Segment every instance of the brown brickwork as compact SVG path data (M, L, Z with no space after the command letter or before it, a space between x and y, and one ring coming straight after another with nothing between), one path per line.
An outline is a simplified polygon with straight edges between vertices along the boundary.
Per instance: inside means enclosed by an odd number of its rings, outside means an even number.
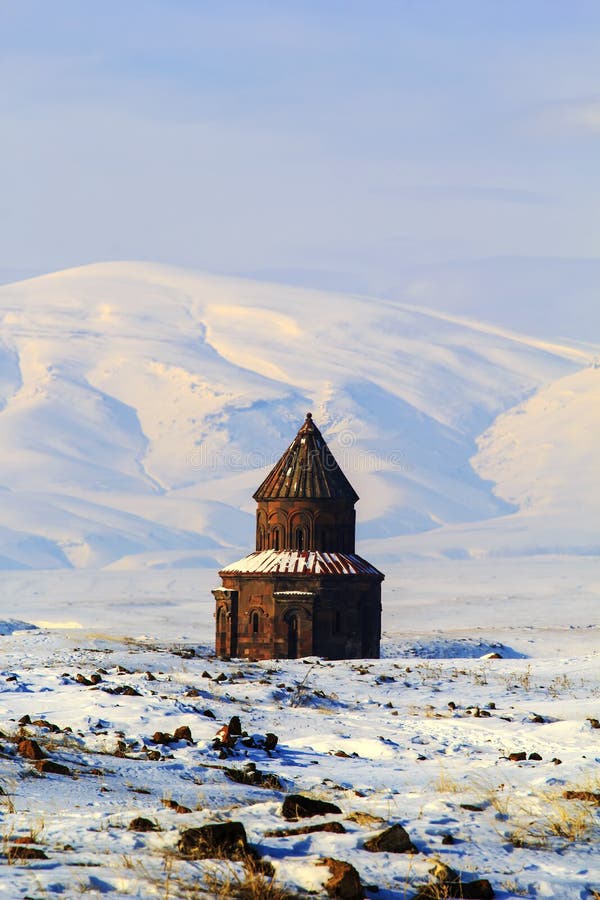
M379 657L381 629L381 585L384 575L355 554L355 503L358 497L339 467L309 414L294 441L254 495L257 501L256 552L220 571L223 586L213 591L216 603L216 653L220 656L236 656L259 659L297 657L316 655L332 658Z

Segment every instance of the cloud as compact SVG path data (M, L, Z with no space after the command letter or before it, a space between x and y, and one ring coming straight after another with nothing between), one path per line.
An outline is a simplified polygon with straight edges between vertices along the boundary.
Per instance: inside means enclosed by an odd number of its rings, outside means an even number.
M550 106L543 110L537 118L537 125L541 127L543 131L564 134L600 134L600 96L575 99Z

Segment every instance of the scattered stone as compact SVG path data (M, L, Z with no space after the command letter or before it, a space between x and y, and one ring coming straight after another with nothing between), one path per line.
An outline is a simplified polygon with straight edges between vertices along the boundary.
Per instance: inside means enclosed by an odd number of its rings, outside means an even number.
M563 794L564 799L596 803L600 805L600 792L595 792L583 790L566 790Z
M265 837L283 837L321 832L340 834L347 833L341 822L334 821L320 824L301 826L296 828L280 829L265 832Z
M589 722L592 729L600 729L600 721L596 718L592 718L588 717L586 720Z
M227 680L227 676L223 673L220 673L214 680L219 683L221 683Z
M187 814L193 811L189 808L184 806L171 799L164 798L161 802L163 806L174 811L179 814Z
M152 740L155 743L164 745L169 744L174 741L174 736L168 733L158 731L154 733Z
M551 761L554 765L558 765L562 764L562 760L559 760L561 759L554 757Z
M35 760L45 759L46 755L36 741L31 739L24 739L19 742L17 749L18 754L26 759Z
M215 714L212 710L208 709L207 709L201 712L201 714L205 717L211 718L212 719L216 719L216 715Z
M248 844L245 830L243 824L239 822L228 822L226 823L212 823L196 828L188 829L181 833L178 848L182 855L193 859L216 858L224 858L232 860L242 860L252 856L256 858L257 854Z
M278 737L276 734L269 732L265 733L265 738L264 749L267 751L274 751L278 743Z
M509 761L517 762L524 761L528 758L526 752L513 752L507 757Z
M90 680L94 685L98 684L102 682L102 678L99 672L95 672L90 675Z
M84 676L80 673L78 673L75 678L76 682L82 685L87 686L91 686L94 684L91 680Z
M545 724L546 720L542 716L538 714L534 714L531 718L530 722L537 724Z
M208 671L204 670L202 673L201 677L207 679L211 679L212 677Z
M29 715L25 713L25 715L21 717L18 721L18 725L22 727L28 724L31 724L31 720Z
M452 845L455 843L455 839L451 833L447 833L443 835L441 843L444 845Z
M332 814L340 814L341 810L337 805L327 802L297 794L291 794L285 797L282 807L282 814L285 819L289 821L294 821L303 818Z
M449 701L447 705L449 709L453 711L456 710L457 706L455 702L453 701Z
M356 869L350 863L332 858L326 858L319 864L328 866L331 876L324 886L327 895L332 898L339 898L339 900L363 900L364 894L361 884L360 877Z
M178 741L183 740L193 743L192 735L189 726L179 726L175 731L173 737L174 741Z
M139 832L154 832L160 830L158 824L142 816L132 819L127 830Z
M232 781L242 784L263 787L274 790L281 790L282 786L281 782L277 775L262 772L256 768L254 764L250 764L243 769L229 768L224 768L225 775Z
M418 852L405 829L399 824L395 824L377 835L365 841L364 848L370 852L389 852L393 853Z
M153 750L148 750L146 755L147 755L148 760L155 761L157 761L161 759L161 755L159 751Z
M459 900L493 900L494 892L490 883L487 879L478 879L468 882L463 882L460 875L453 869L443 863L439 862L430 871L435 879L435 883L423 886L418 891L414 900L437 900L441 897L450 898L459 898Z
M484 809L484 807L473 804L465 803L460 805L460 807L468 811L477 812L482 812Z
M532 761L542 761L542 757L539 753L535 752L533 752L529 754L528 759Z
M240 719L236 714L230 720L228 727L228 732L229 736L234 737L242 736L242 731Z
M184 694L184 696L194 698L200 696L200 692L198 689L194 688L189 688Z
M366 812L359 811L355 811L346 816L346 821L352 821L362 826L375 826L381 824L385 821L384 819Z
M33 847L19 844L9 846L7 852L8 861L19 860L41 860L48 859L48 857L43 850Z
M49 730L53 733L59 733L61 730L59 726L44 719L38 719L31 721L30 725L41 728L45 728Z
M48 759L38 759L35 763L35 768L43 774L53 774L67 776L71 776L71 771L67 766L60 764Z
M152 681L152 682L157 680L155 676L149 671L145 672L145 677L147 681Z
M127 696L141 696L140 692L136 689L130 685L126 685L116 689L116 692L122 695Z

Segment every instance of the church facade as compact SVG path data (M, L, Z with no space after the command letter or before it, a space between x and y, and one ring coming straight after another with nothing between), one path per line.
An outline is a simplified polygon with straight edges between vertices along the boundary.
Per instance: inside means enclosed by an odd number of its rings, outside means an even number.
M257 503L255 552L221 570L222 587L213 590L216 604L216 654L221 657L242 657L255 659L292 658L315 655L336 659L379 657L381 628L381 584L385 575L355 553L355 504L359 498L339 466L309 412L296 437L253 496Z

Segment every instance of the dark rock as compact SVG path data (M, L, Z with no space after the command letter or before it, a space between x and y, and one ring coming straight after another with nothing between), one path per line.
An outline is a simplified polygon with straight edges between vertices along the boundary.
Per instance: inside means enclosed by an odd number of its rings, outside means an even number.
M575 800L600 804L600 792L595 792L583 790L568 790L563 793L563 798L570 800Z
M455 843L455 839L451 833L446 833L448 834L443 835L441 843L444 845L452 845Z
M316 799L297 794L290 794L285 799L282 806L282 816L289 821L293 821L302 818L332 814L341 814L340 808L334 804Z
M9 861L18 860L44 860L49 858L42 849L24 845L13 845L8 848L7 855Z
M283 837L321 832L340 834L346 833L346 830L342 823L336 821L319 824L302 826L296 828L278 829L266 832L264 837Z
M34 760L39 760L44 759L46 755L36 741L31 739L20 740L17 749L19 755L27 759Z
M518 762L526 760L527 756L526 752L514 752L509 754L508 759L509 761Z
M254 767L251 768L247 767L244 769L224 768L225 775L232 781L242 784L263 787L274 790L282 790L282 785L277 775L262 772Z
M183 740L188 741L191 743L193 742L191 731L189 726L179 726L175 731L173 737L175 741Z
M531 754L530 752L528 759L534 761L540 761L542 760L542 756L538 753L536 752L532 752Z
M339 898L339 900L363 900L364 894L358 872L350 863L331 858L325 858L322 864L326 865L329 869L331 876L324 886L328 896L332 898Z
M154 733L152 740L155 743L164 745L169 744L174 741L174 736L168 733L158 731Z
M227 676L224 673L220 673L214 680L219 683L221 683L227 680Z
M587 720L590 724L591 728L596 729L600 729L600 721L596 718L592 718L588 717Z
M31 722L31 725L37 727L41 728L45 728L49 730L53 733L59 733L61 730L59 726L44 719L36 719Z
M460 805L460 807L468 811L478 812L482 812L484 808L479 805L465 803Z
M125 696L141 696L140 692L136 689L130 685L122 686L122 689L118 692Z
M142 816L132 819L127 830L139 832L151 832L159 830L159 826L154 822Z
M35 768L43 774L53 774L67 776L72 775L71 771L68 767L48 759L38 759L35 764Z
M559 760L561 759L554 757L551 761L554 765L558 765L562 764L562 760Z
M212 677L208 671L204 670L201 676L202 678L211 679Z
M487 879L477 879L467 882L463 882L460 875L453 869L439 861L431 871L437 883L422 886L413 900L437 900L441 897L450 898L457 898L457 900L493 900L494 892L490 883Z
M216 719L216 715L215 714L212 710L208 709L207 709L202 712L203 717L204 716L212 719Z
M79 673L78 673L75 679L77 683L78 683L85 686L91 686L94 684L91 680Z
M364 848L370 852L388 852L395 853L418 852L405 829L399 823L394 825L375 836L365 841Z
M241 736L242 732L240 718L235 714L230 720L228 727L228 732L230 736Z
M545 724L545 720L542 716L538 714L534 714L531 719L530 721L533 723L540 724Z
M94 685L98 684L102 682L102 678L99 672L95 672L90 675L90 680Z
M276 734L269 732L265 734L264 750L271 751L275 749L278 743L278 738Z
M248 845L246 834L243 824L239 822L209 824L196 828L188 829L181 833L178 848L181 854L191 859L218 858L224 858L232 860L240 860L256 854Z
M25 715L21 717L18 721L18 725L22 727L28 724L31 724L31 720L29 715L25 713Z

